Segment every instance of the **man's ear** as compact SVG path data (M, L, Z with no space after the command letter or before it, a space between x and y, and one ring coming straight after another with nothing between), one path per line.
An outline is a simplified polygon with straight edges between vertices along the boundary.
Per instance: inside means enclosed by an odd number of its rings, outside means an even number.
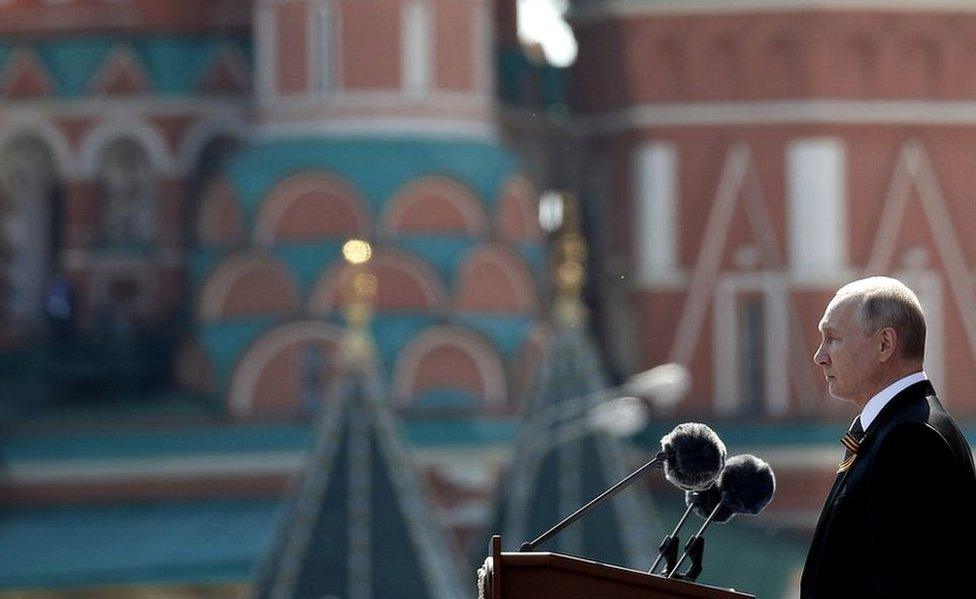
M898 338L897 333L893 327L883 327L878 333L876 338L879 345L880 354L879 359L880 362L887 362L895 354Z

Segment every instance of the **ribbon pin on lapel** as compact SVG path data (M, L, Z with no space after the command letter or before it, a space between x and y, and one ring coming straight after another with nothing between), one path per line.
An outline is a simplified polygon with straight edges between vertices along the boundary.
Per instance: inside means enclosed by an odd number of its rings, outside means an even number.
M841 442L846 447L846 453L843 461L839 464L837 472L840 473L844 472L850 468L856 459L860 443L864 436L864 431L861 425L860 417L856 417L849 431L842 437Z

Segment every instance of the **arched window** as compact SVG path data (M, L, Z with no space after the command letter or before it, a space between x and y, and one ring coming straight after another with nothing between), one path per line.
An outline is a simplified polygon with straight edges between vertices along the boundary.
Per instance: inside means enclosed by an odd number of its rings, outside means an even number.
M37 321L41 315L42 295L56 255L53 247L57 244L55 210L56 175L51 154L44 142L32 137L22 137L14 140L0 150L0 312L15 321L22 322Z
M138 143L129 139L120 139L110 144L103 152L98 170L98 233L101 246L111 248L137 248L150 246L154 239L156 188L155 180L148 154Z

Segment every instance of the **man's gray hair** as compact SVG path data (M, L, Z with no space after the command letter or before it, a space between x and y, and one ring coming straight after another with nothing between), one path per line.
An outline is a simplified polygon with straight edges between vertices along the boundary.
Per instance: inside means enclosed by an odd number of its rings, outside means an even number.
M896 332L901 356L906 359L923 359L926 335L925 317L920 303L914 292L902 282L893 278L877 276L854 281L844 286L837 292L836 299L856 298L861 301L855 315L865 335L872 335L885 327L892 327Z

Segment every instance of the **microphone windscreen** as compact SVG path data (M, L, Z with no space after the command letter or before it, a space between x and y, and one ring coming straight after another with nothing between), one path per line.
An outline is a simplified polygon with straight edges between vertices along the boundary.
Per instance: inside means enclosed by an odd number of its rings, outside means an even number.
M686 491L685 498L686 506L690 506L695 513L703 519L707 519L722 501L722 494L717 484L714 484L710 487L701 491ZM716 522L723 523L729 520L735 513L726 506L722 504L711 521Z
M675 485L684 490L699 491L711 486L725 465L726 449L724 444L708 426L700 423L683 423L675 427L672 432L664 436L661 440L662 453L666 454L663 467L666 478Z
M768 463L750 454L742 454L729 458L717 484L721 492L723 504L736 513L755 515L762 511L772 499L775 491L775 478L772 470Z

